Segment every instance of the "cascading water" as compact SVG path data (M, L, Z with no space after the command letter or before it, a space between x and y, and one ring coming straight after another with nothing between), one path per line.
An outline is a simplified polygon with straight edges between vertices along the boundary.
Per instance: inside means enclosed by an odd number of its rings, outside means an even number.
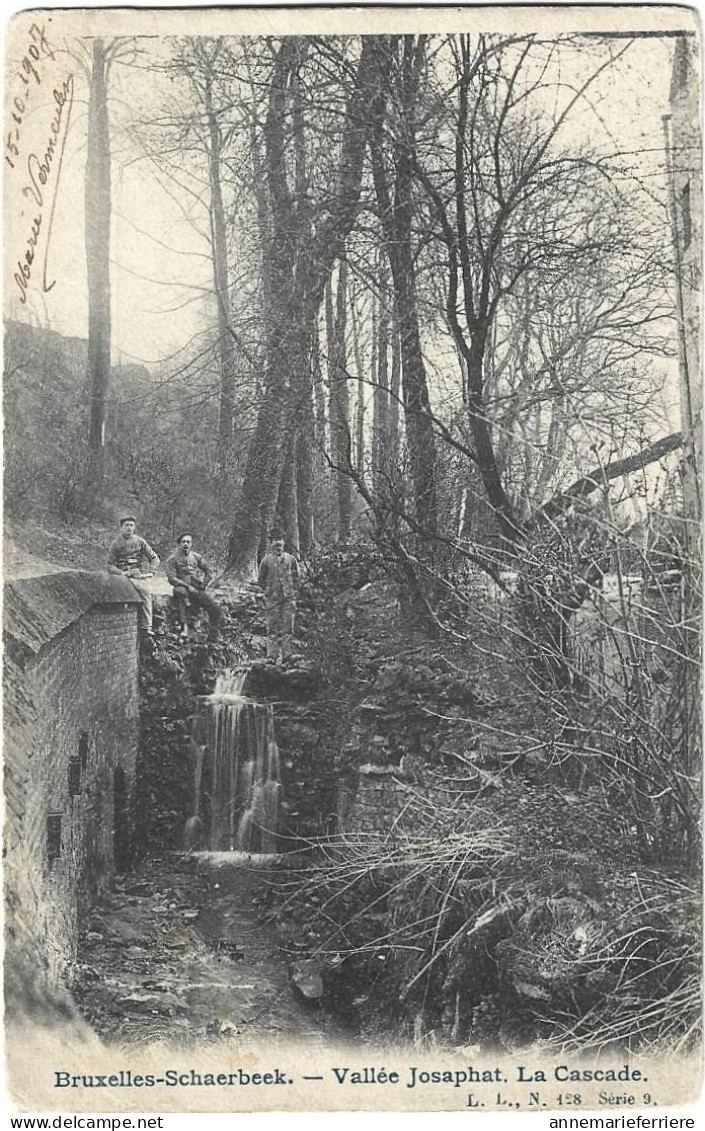
M206 814L203 822L209 849L219 851L276 852L281 789L279 755L274 733L273 709L271 705L254 702L243 695L247 672L225 672L217 678L214 692L203 700L203 713L194 720L192 748L205 750L208 784L202 788L203 763L195 754L194 771L194 807L197 817L210 796L210 820Z
M200 817L202 783L204 762L207 746L207 737L204 718L202 714L198 714L195 718L192 728L190 747L191 758L193 766L193 793L192 816L196 818Z

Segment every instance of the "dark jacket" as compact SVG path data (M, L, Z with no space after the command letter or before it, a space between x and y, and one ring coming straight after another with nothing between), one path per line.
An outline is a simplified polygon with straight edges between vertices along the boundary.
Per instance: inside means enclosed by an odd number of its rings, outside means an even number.
M182 586L189 585L203 590L212 578L212 572L203 556L191 550L185 555L178 549L168 557L166 564L166 577L173 586Z

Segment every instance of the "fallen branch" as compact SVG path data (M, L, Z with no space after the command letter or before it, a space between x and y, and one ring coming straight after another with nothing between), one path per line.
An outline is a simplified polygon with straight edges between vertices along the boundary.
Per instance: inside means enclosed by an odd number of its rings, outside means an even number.
M664 437L631 456L594 469L587 475L575 481L572 485L549 500L525 525L525 530L530 531L544 521L550 520L568 508L573 501L584 498L611 480L646 467L681 447L683 443L682 433L677 432Z

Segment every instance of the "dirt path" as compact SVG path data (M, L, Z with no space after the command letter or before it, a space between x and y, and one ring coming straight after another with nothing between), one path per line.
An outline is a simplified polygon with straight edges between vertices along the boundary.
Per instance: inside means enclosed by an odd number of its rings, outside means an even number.
M263 890L263 861L243 857L238 864L206 862L199 857L174 856L145 864L116 885L116 890L90 914L80 945L76 996L84 1016L107 1044L129 1045L162 1041L185 1046L245 1038L259 1044L301 1038L307 1046L349 1044L351 1033L323 1008L308 1006L294 996L284 956L272 929L261 922L258 912Z

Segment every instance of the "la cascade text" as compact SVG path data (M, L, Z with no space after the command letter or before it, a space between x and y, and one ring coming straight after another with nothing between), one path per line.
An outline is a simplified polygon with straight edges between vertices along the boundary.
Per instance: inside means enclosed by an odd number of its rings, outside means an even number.
M150 1087L161 1085L168 1087L292 1085L293 1075L278 1067L264 1072L250 1072L239 1068L230 1072L167 1069L162 1075L134 1073L130 1068L110 1074L75 1074L65 1071L54 1071L55 1088ZM361 1067L337 1066L331 1068L329 1076L335 1084L346 1086L372 1086L400 1085L409 1088L426 1085L449 1085L458 1089L470 1084L509 1083L502 1066L480 1067L471 1065L461 1068L431 1068L410 1066L402 1070L382 1066ZM519 1065L513 1068L516 1084L536 1084L551 1081L574 1084L587 1082L616 1083L647 1082L639 1068L631 1068L628 1063L617 1067L584 1068L563 1064L547 1068ZM323 1075L308 1080L324 1080Z

